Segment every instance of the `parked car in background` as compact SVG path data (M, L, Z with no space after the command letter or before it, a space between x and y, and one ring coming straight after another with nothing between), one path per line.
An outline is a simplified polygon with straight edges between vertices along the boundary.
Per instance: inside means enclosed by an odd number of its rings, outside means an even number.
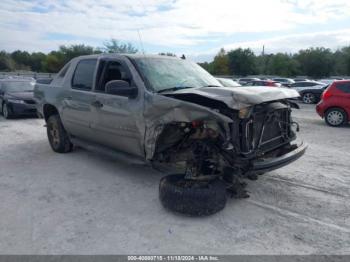
M332 83L322 94L321 101L317 104L316 109L317 113L323 118L328 125L337 127L348 123L350 119L350 80L337 80Z
M269 80L256 80L258 81L253 81L247 84L247 85L256 86L265 86L275 87L279 87L283 86L279 83L275 81Z
M284 86L288 87L292 84L296 82L293 79L289 78L273 78L272 80L276 82L280 83Z
M229 87L242 86L239 83L231 79L225 78L215 78L225 87Z
M245 85L246 85L252 82L253 81L257 81L261 79L258 78L240 78L238 81L239 84L244 86Z
M33 93L35 82L30 79L4 79L0 81L0 111L3 116L7 119L12 117L26 115L36 115L36 107Z
M321 98L322 94L329 85L325 85L323 88L313 89L315 88L305 89L301 90L303 91L299 91L301 101L306 104L314 104L319 102Z
M53 78L40 78L36 80L36 83L45 84L50 84L52 82Z
M293 84L290 85L290 88L292 88L299 92L306 89L320 89L324 88L327 84L315 81L304 81L300 82L297 82Z
M296 82L300 82L311 81L313 81L307 78L294 78L293 81Z
M333 83L336 79L321 79L317 81L328 85L329 85Z

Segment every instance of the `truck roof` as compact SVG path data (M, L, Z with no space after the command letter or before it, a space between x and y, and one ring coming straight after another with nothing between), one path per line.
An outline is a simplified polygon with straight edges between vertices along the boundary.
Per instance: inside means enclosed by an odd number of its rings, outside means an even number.
M160 55L142 54L131 54L113 53L101 53L103 54L88 55L80 56L73 59L75 59L81 60L79 59L94 58L98 59L101 58L116 58L120 57L137 58L155 58L174 59L181 59L181 58L170 56Z

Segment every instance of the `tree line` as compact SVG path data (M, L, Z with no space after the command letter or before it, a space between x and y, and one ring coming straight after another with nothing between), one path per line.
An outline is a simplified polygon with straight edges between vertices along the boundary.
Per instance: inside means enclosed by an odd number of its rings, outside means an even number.
M200 65L213 75L234 75L238 76L257 75L274 75L287 77L291 77L299 75L308 76L314 78L318 78L332 76L350 76L350 46L346 46L335 51L322 47L310 48L302 50L294 54L283 53L255 55L253 51L249 48L245 49L239 48L228 51L222 48L211 63L200 63Z
M308 76L314 78L327 77L333 75L350 75L350 46L346 46L335 51L322 47L310 48L302 50L294 54L282 53L257 55L249 48L244 49L240 48L228 51L222 48L214 58L212 62L199 63L200 65L213 75L234 75L238 76L257 75L275 75L289 77L300 75ZM36 52L30 53L26 51L17 50L11 53L4 51L0 51L0 71L11 71L22 70L40 72L56 73L71 59L77 56L104 53L135 53L139 50L130 43L121 42L115 39L104 42L103 47L97 48L83 44L66 46L64 45L60 46L58 50L52 51L47 54L40 52ZM176 56L171 53L158 53L162 55Z
M21 70L37 72L41 72L56 73L69 61L73 58L78 56L105 53L135 53L139 51L130 43L121 42L115 39L110 40L105 42L103 47L99 47L97 48L83 44L66 46L64 45L60 46L58 50L52 51L47 54L40 52L36 52L30 53L26 51L17 50L11 53L4 51L0 51L0 71L12 71Z

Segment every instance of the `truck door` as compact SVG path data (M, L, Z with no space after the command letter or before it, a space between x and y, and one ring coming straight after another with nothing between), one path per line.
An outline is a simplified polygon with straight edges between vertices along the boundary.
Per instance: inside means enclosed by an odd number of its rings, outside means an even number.
M94 103L93 102L96 112L96 121L93 126L96 138L98 142L114 149L134 155L143 157L144 153L142 145L143 138L143 134L140 121L141 118L142 120L143 108L142 100L139 91L137 97L131 98L125 96L106 93L105 86L109 81L118 80L123 80L128 82L130 86L136 86L126 61L122 59L107 59L100 62L100 65L98 70L101 74L95 88L95 93L96 95Z
M95 94L92 89L94 82L95 71L97 62L97 59L83 59L78 62L71 80L70 86L64 94L62 110L62 116L61 116L63 124L70 134L83 139L93 140L94 136L91 127L93 121L94 115L92 103L95 101Z

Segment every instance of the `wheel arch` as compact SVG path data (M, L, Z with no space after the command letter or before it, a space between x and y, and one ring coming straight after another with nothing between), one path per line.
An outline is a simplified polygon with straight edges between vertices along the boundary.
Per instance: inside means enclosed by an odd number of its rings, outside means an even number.
M345 108L344 108L340 106L331 106L329 107L325 110L324 109L325 114L329 111L333 109L339 109L345 112L346 115L349 120L349 116L348 113Z
M45 104L43 107L43 113L45 121L47 122L48 118L53 115L59 115L59 111L58 110L54 105L50 104Z

